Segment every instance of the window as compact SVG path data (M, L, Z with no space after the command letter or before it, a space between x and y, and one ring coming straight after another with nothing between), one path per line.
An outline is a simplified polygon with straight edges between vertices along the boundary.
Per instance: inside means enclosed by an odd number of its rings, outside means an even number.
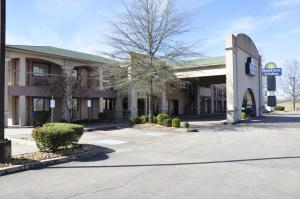
M46 98L33 98L33 111L37 112L42 111L49 111L50 109L50 100Z
M32 65L32 71L35 76L47 76L45 75L49 74L49 64L36 62L33 62Z
M78 111L79 109L79 108L78 105L79 107L78 101L80 100L76 99L72 99L73 112L74 111Z
M114 108L115 104L115 99L111 98L104 98L105 106L105 110L114 110L115 106Z

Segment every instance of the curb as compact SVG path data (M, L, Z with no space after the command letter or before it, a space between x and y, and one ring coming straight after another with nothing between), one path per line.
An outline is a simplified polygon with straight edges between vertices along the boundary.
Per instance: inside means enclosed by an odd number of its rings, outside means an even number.
M64 156L50 159L38 161L37 162L29 163L22 165L16 165L9 167L4 168L0 168L0 176L11 174L24 171L35 169L39 169L54 165L64 163L87 158L92 157L101 153L103 153L103 150L99 150L95 149L94 150L81 153L68 156Z
M36 146L36 143L32 140L24 138L22 138L8 137L6 138L12 141L12 143L24 145L31 146Z

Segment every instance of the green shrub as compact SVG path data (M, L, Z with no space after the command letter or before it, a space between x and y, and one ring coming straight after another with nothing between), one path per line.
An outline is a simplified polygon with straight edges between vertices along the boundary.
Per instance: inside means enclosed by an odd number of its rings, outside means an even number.
M143 124L147 123L149 121L149 117L146 115L142 115L140 118L140 122Z
M284 111L285 110L285 106L275 106L275 110L278 111Z
M189 128L189 126L190 126L188 122L185 122L184 124L184 128Z
M137 116L131 116L130 118L130 122L133 124L139 124L140 122L140 118Z
M164 120L169 118L170 117L166 114L158 114L157 117L157 123L163 125L163 122Z
M179 128L180 128L180 119L178 118L174 118L172 121L172 127Z
M157 117L155 116L153 116L152 122L155 123L157 123Z
M36 143L38 148L42 151L57 151L58 149L65 148L69 146L78 142L82 135L84 130L83 126L75 124L59 123L49 123L47 124L46 124L41 127L35 128L33 131L32 136Z
M246 120L247 116L245 112L242 112L241 115L241 120Z
M171 127L172 125L172 119L168 118L167 118L163 120L163 125L166 127Z
M40 112L33 112L33 126L38 127L36 126L41 126L49 121L49 119L51 115L52 114L48 111L42 111Z

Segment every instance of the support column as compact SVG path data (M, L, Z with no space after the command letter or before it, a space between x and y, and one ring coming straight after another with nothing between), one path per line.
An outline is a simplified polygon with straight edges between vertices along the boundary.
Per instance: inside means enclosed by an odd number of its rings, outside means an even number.
M237 99L238 101L237 92L237 83L236 85L237 79L236 69L237 61L237 56L235 44L235 39L233 35L230 35L226 37L226 83L227 103L227 122L230 123L234 123L240 120L240 112L237 106Z
M200 88L197 80L196 90L195 88L196 94L196 111L197 115L200 115L201 113L201 108L200 93Z
M211 85L211 114L214 114L214 85Z
M26 114L27 116L26 111L26 97L24 96L19 96L19 106L18 104L19 110L19 125L22 126L26 126Z
M18 85L21 86L26 86L26 76L27 78L26 69L26 59L25 57L22 57L20 58L19 59L18 77Z
M19 96L19 101L18 105L19 111L18 109L19 117L19 125L22 126L26 126L26 115L27 117L26 110L26 96ZM19 60L18 77L19 83L18 81L19 86L26 86L26 76L27 78L26 69L26 58L24 57L20 57Z
M116 110L115 119L118 120L123 120L123 113L122 100L123 98L119 95L117 95L116 102Z
M129 97L130 95L129 103L130 101L129 105L130 103L131 116L136 116L138 115L137 100L138 100L137 98L137 94L136 90L132 88L131 90L130 88L130 93Z
M5 60L5 89L4 93L5 91L4 98L5 96L4 101L4 127L8 127L8 117L9 113L8 104L8 79L9 75L10 75L8 70L9 66L9 60Z
M168 107L167 94L165 88L162 92L161 99L161 113L167 113L168 111Z
M103 69L101 68L99 68L98 73L99 82L98 89L100 90L104 90L103 83ZM105 98L101 97L99 99L99 112L102 113L104 112L105 102L104 104L104 99Z

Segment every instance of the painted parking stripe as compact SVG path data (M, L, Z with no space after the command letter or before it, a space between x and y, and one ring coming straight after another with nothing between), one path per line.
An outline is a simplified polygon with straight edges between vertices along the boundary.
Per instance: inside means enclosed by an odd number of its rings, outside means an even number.
M119 140L109 139L105 139L103 140L96 140L89 142L92 144L107 145L116 145L125 144L126 142L127 141Z

